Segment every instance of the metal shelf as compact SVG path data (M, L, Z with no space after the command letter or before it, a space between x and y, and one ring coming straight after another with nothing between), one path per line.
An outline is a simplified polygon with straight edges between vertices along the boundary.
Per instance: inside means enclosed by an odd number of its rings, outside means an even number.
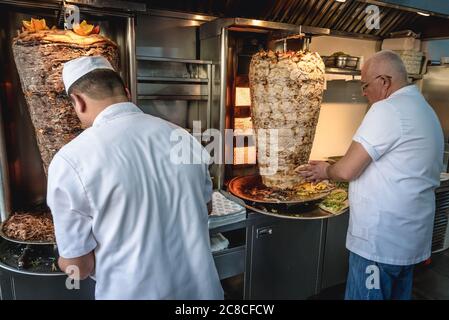
M423 78L423 75L419 74L408 74L408 78L413 78L411 79L419 80Z
M205 95L138 95L138 100L178 100L199 101L207 101L209 96Z
M334 68L326 67L325 69L325 73L328 74L335 74L348 75L357 76L361 75L361 71L359 70L355 70L338 68Z
M179 78L159 77L143 76L139 76L138 75L137 80L141 82L149 82L156 83L154 82L163 83L181 83L186 84L184 83L197 84L206 84L209 82L208 79L204 78Z
M149 56L137 55L136 58L139 61L150 61L169 62L181 63L196 64L212 64L212 61L202 60L181 59L176 58L156 57Z
M222 225L214 228L209 229L210 234L212 235L218 233L236 230L244 228L248 227L247 226L247 219Z
M354 70L338 68L334 68L326 67L325 69L325 73L327 74L348 75L355 76L359 76L361 75L361 71L359 70ZM418 80L423 78L423 75L419 74L409 74L408 77L412 79Z
M241 274L245 272L246 245L236 247L222 250L221 251L213 252L213 256L214 260L220 280L228 278Z
M174 101L178 100L191 101L207 101L206 112L206 126L208 130L210 128L211 120L212 96L212 83L214 66L212 61L201 60L183 59L164 57L157 57L142 55L137 55L136 58L139 61L152 61L170 63L179 63L192 65L196 65L196 72L193 78L173 77L138 76L137 77L137 83L162 84L198 85L202 88L207 85L207 94L189 94L190 92L177 91L178 94L171 95L155 94L146 94L143 92L137 95L138 100L169 100ZM194 77L199 75L199 66L204 66L207 72L206 78L200 78ZM186 67L190 70L190 65ZM138 47L136 51L140 51Z
M233 252L244 251L246 249L246 245L241 245L239 246L233 247L225 249L218 251L216 251L212 253L214 256L218 256L231 253Z

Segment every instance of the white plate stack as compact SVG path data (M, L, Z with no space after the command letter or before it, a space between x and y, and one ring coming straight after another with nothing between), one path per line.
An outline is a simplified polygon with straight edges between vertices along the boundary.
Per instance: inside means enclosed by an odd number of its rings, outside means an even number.
M217 227L234 223L241 221L246 219L246 209L242 206L230 200L225 197L219 192L215 191L212 197L212 205L213 207L212 212L209 216L208 225L209 223L209 229L217 228Z
M382 43L382 50L392 50L400 55L406 67L407 72L414 75L421 74L422 63L423 63L424 52L421 51L421 40L415 38L415 37L410 36L408 37L394 38L388 39L384 39Z

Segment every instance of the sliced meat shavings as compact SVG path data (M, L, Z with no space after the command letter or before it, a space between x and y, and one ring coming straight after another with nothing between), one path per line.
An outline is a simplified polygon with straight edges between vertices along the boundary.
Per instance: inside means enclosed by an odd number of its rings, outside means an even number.
M257 158L263 182L267 187L284 190L293 188L303 182L303 178L293 170L299 166L308 162L311 151L320 110L325 80L325 69L323 61L317 53L299 51L295 52L279 53L271 51L261 51L252 57L249 74L251 98L251 110L255 131L257 135ZM270 139L267 134L273 129L277 130L277 139ZM277 169L274 173L270 168L274 168L277 164ZM277 143L277 150L271 148Z
M3 226L3 231L6 236L12 239L23 241L43 241L54 242L55 240L54 227L52 218L50 214L35 215L27 213L17 213L10 216Z

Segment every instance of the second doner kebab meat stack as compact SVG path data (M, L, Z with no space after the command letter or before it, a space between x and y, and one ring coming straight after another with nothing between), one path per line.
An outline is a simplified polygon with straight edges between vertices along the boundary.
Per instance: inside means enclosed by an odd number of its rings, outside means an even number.
M277 53L270 51L261 51L252 57L249 74L251 97L251 109L254 127L257 138L258 162L263 182L268 187L280 189L291 189L303 182L303 178L293 171L299 166L308 162L314 138L320 110L325 80L325 67L323 61L317 53L299 51L295 52ZM277 129L278 137L276 154L268 154L273 148L272 141L269 137L269 130L265 132L266 138L262 140L259 134L261 129ZM275 158L277 158L277 171L271 173L268 169L276 164ZM261 155L264 151L269 155Z

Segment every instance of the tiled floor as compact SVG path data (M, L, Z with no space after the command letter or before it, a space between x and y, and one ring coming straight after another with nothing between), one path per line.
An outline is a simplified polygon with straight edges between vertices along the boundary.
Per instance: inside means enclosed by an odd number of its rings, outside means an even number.
M449 300L449 249L439 253L433 254L429 265L421 264L416 267L414 274L413 300ZM313 299L326 300L340 300L344 298L345 285L343 284L328 289L322 292L319 296L313 297Z
M415 270L414 285L414 299L439 300L449 300L449 250L445 250L445 251L432 255L431 262L428 266L422 265L418 266Z

